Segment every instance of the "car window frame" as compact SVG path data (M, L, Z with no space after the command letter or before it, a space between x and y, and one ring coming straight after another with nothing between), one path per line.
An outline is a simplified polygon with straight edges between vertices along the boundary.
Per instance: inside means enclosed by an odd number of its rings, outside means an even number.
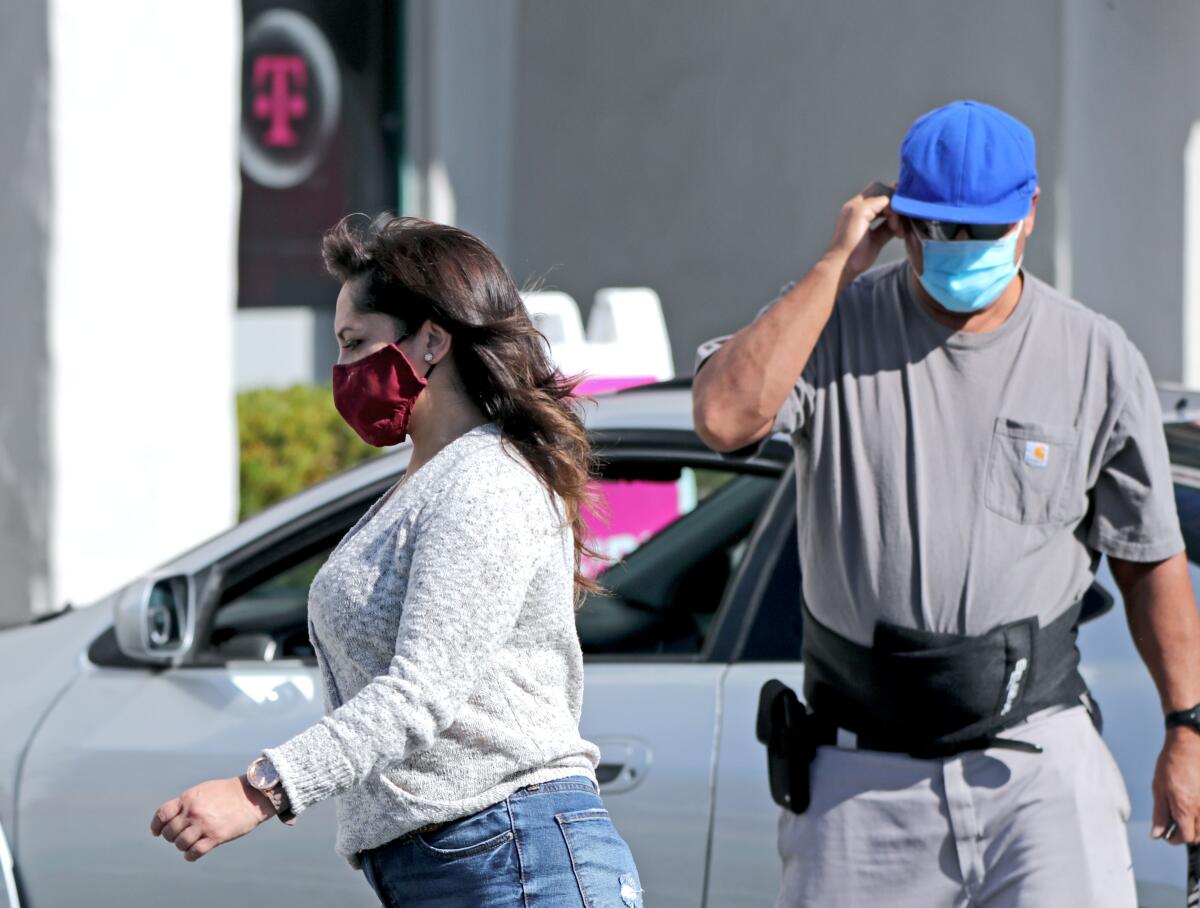
M710 450L692 430L606 430L593 433L593 447L599 460L664 461L686 466L774 477L777 481L763 513L757 519L748 539L746 552L726 587L714 615L713 623L701 649L695 653L636 653L584 654L584 664L686 664L727 663L731 661L735 643L752 604L749 598L760 588L754 583L751 565L760 563L759 546L778 547L777 530L766 518L773 512L784 479L793 468L791 447L785 442L774 437L747 457L732 457Z
M199 585L194 643L172 668L217 668L246 659L214 659L210 640L217 610L229 590L258 576L266 581L280 563L295 564L297 552L317 550L324 543L336 544L354 524L350 512L363 513L404 475L406 464L395 471L355 489L290 522L276 526L192 575ZM787 443L775 437L748 457L731 458L710 450L692 430L605 428L588 433L598 461L613 460L667 461L685 466L755 474L782 478L791 467L791 451ZM755 589L747 585L748 565L761 562L755 550L764 540L762 515L751 532L746 552L725 590L703 647L696 654L588 654L585 663L654 662L727 662L731 660L732 642L750 604L743 599ZM97 664L130 667L111 646L101 645L112 632L111 626L92 643ZM263 665L294 663L316 665L315 656L263 661ZM149 670L162 671L163 667L137 664ZM272 554L264 566L259 560L266 552ZM771 492L771 503L778 499L779 488Z
M730 663L762 663L764 659L747 656L746 650L755 626L759 621L766 592L771 585L788 546L796 545L795 532L798 523L796 470L794 463L787 468L759 525L761 537L751 548L755 561L747 557L743 562L741 576L734 581L745 585L745 589L736 592L748 603L743 619L738 625L729 627L724 638L718 644ZM803 592L797 587L797 608ZM797 651L793 661L799 661L802 655Z
M262 582L297 563L327 545L336 545L362 514L403 476L404 468L395 473L369 483L305 515L301 519L276 527L221 559L214 565L219 581L210 585L211 590L199 600L195 640L178 667L183 668L215 668L234 662L245 663L246 659L221 659L213 656L211 640L215 618L229 591L243 584L253 589L253 580L260 578ZM310 666L317 665L315 655L266 661L263 665L297 662ZM267 551L273 556L264 564L257 561Z

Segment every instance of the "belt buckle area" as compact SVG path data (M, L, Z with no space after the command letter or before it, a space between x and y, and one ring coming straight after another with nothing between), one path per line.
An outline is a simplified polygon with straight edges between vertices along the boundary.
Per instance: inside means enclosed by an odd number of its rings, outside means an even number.
M835 728L835 737L834 746L840 749L849 750L856 750L860 749L858 735L850 730L840 727Z

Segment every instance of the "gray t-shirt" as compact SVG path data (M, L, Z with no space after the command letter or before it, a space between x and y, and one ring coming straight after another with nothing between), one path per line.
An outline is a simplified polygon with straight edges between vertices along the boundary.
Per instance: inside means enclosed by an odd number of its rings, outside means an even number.
M1090 585L1100 553L1135 561L1156 561L1183 551L1157 394L1144 359L1116 323L1063 296L1027 273L1018 307L1001 327L986 333L959 333L940 324L914 296L906 261L870 270L845 289L796 387L778 414L775 430L789 434L796 453L799 539L804 600L818 621L859 643L870 644L877 620L928 631L975 634L1036 614L1043 626L1079 598ZM724 337L700 347L698 365L717 350Z

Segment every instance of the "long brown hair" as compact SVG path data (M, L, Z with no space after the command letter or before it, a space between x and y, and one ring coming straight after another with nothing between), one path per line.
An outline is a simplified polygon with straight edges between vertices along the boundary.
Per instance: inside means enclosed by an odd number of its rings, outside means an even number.
M596 463L573 393L581 378L562 375L550 359L548 343L534 325L510 274L487 244L464 230L415 218L379 218L367 225L356 227L348 217L327 232L321 246L327 271L343 282L358 280L355 305L364 310L386 314L403 323L411 332L430 319L452 335L452 355L466 392L528 463L547 488L563 500L574 537L576 594L598 591L598 585L581 573L581 557L593 554L587 545L583 509L587 503Z

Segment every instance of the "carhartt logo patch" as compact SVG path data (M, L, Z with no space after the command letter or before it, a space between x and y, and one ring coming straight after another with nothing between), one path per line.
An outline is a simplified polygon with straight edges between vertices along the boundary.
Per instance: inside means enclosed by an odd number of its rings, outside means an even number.
M1047 466L1048 462L1049 446L1043 442L1027 441L1025 446L1024 459L1025 464L1036 467L1043 468Z

